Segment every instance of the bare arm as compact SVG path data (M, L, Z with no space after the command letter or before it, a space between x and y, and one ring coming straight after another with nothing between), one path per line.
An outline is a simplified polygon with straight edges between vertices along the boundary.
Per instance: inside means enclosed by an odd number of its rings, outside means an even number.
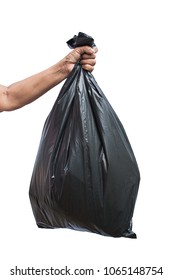
M43 71L25 79L17 82L7 87L0 84L0 111L9 111L17 109L32 102L38 98L57 85L67 77L82 54L82 58L81 62L82 66L85 70L91 71L94 69L95 61L95 53L97 52L97 48L92 49L89 47L81 47L75 49L69 53L66 57L54 65L47 69Z

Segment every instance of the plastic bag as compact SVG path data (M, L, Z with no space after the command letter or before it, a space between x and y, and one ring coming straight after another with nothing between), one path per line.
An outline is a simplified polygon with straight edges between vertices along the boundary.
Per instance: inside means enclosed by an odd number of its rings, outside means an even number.
M46 121L44 126L38 151L32 176L29 193L33 211L38 227L45 228L69 228L77 230L83 230L114 237L125 237L136 238L136 234L132 230L132 217L137 196L140 179L139 169L133 152L124 129L121 123L113 109L95 80L92 74L82 69L79 61L64 84L54 105ZM94 46L94 40L89 36L81 32L66 43L72 48L83 45Z

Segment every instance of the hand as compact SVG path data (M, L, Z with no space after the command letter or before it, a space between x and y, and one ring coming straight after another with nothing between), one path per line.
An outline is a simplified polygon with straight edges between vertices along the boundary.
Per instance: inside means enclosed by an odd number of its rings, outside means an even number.
M81 56L81 60L80 62L82 66L82 68L88 71L92 72L96 63L96 54L98 50L97 47L92 48L88 46L84 46L82 47L78 47L76 48L72 51L65 57L66 61L66 66L68 70L68 72L71 72L73 68L76 63L80 58Z

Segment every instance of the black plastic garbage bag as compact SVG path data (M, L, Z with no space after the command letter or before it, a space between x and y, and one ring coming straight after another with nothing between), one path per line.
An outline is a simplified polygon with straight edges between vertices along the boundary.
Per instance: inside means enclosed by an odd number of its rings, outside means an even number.
M68 228L88 231L115 237L125 237L136 238L136 234L132 230L132 220L140 179L139 171L135 157L122 124L91 73L84 70L78 62L64 84L54 105L45 123L31 180L29 194L33 211L38 227L45 228ZM95 41L89 36L81 32L66 43L73 48L82 45L88 45L93 46Z

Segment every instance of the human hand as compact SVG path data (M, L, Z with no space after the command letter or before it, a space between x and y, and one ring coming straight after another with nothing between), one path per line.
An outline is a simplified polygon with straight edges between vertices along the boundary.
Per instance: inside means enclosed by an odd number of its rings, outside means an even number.
M96 46L92 48L88 46L81 46L83 47L78 47L76 48L68 54L65 58L66 62L66 66L67 68L69 73L71 72L73 68L77 61L81 58L80 63L81 64L83 69L92 72L94 69L94 67L96 63L96 54L98 50Z

